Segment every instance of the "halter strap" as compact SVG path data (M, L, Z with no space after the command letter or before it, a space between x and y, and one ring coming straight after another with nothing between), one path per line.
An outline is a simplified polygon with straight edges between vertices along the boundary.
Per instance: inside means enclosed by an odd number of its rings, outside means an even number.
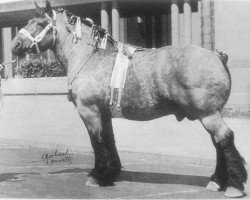
M46 14L45 15L50 21L50 22L35 38L24 28L22 28L19 32L29 39L32 43L31 42L30 48L32 48L35 44L36 49L36 53L40 53L41 52L39 47L38 43L42 41L45 36L50 29L53 28L53 40L52 47L53 47L56 41L56 28L54 24L54 23L56 20L56 13L53 9L53 19Z

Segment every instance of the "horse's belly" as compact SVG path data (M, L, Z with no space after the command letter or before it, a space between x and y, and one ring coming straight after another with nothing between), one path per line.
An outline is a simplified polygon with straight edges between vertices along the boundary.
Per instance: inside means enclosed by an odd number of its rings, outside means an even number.
M120 114L122 114L122 117L128 119L133 120L144 121L151 120L170 114L174 113L176 109L175 106L166 99L158 100L155 99L153 95L142 95L142 93L138 92L128 95L126 92L122 99L121 104L121 109ZM113 111L117 108L114 106ZM118 112L114 112L112 113L116 113ZM116 117L115 115L112 116Z
M155 84L154 70L150 67L139 70L141 66L134 64L128 68L127 76L121 102L122 116L127 119L134 120L138 120L142 121L155 119L161 117L170 113L172 109L164 95L159 92L160 86Z
M131 120L142 121L146 121L155 119L166 115L169 114L166 110L161 110L154 107L141 108L130 106L127 107L121 107L123 108L119 111L120 110L116 110L115 106L112 110L113 119L114 118L123 118Z

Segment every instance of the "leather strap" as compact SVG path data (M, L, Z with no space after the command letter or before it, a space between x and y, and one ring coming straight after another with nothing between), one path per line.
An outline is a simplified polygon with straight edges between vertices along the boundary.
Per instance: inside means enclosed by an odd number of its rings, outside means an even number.
M35 44L36 49L36 53L40 53L41 52L39 47L38 44L38 43L42 41L45 36L50 29L53 28L53 45L51 46L54 46L56 38L55 33L56 35L56 29L54 25L54 23L56 20L56 13L57 12L53 11L53 19L51 18L47 15L46 16L50 21L50 22L35 38L24 28L23 28L18 32L24 35L26 37L32 42L30 46L32 48Z
M79 65L78 67L73 68L71 72L68 75L68 85L70 91L72 88L71 89L73 81L77 78L77 76L86 64L91 58L95 52L94 48L89 54L87 57L88 58L84 61L83 65Z

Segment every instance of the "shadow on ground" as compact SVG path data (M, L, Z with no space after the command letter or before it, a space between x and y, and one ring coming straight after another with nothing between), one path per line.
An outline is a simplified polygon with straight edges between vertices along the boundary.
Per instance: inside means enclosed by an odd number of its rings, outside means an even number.
M150 183L157 184L174 184L189 185L194 186L205 187L209 181L209 177L203 176L186 175L174 174L163 173L147 172L138 172L132 171L122 170L119 176L117 177L116 182L122 182L126 181L131 182ZM59 171L51 172L48 174L54 174L75 173L88 173L92 170L91 169L87 169L76 168L72 169L68 169Z
M17 182L19 178L16 176L21 175L40 175L37 173L2 173L4 174L0 174L0 182L3 182L11 180L17 180Z

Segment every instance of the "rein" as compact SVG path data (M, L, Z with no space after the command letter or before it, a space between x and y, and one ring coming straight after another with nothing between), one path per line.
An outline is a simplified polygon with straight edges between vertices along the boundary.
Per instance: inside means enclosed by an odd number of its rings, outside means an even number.
M83 23L91 27L92 31L89 37L89 42L86 44L93 46L93 48L87 55L85 60L82 65L77 66L74 68L72 70L67 76L68 76L68 85L69 93L72 93L72 84L74 80L78 78L78 75L97 50L98 49L106 49L106 44L109 37L111 43L114 44L115 42L111 36L107 33L105 29L103 29L99 26L95 25L93 21L91 19L87 18L81 18L77 16L74 15L66 10L62 9L58 9L58 11L62 13L67 17L68 17L68 23L74 26L75 30L73 32L73 42L76 43L80 39L81 41L81 23ZM100 41L101 35L103 35L103 38L101 42ZM93 40L91 43L91 36Z
M75 79L78 78L78 75L83 68L86 64L91 58L95 52L95 49L93 49L87 56L87 58L82 65L78 66L80 67L73 68L72 72L70 72L70 74L68 76L68 85L70 91L72 88L72 84Z
M46 14L45 15L48 20L49 18L50 23L45 27L45 29L40 32L35 38L24 28L22 28L19 32L29 39L32 43L29 45L28 49L30 49L30 50L35 46L37 55L38 54L41 53L38 43L41 42L47 33L52 27L53 31L53 43L51 47L53 47L55 45L56 39L56 33L57 31L55 25L56 17L56 13L57 12L53 11L53 19L51 18Z
M111 44L115 44L117 42L105 31L107 30L103 29L99 26L95 25L93 21L87 18L85 19L78 17L75 16L69 12L63 9L58 9L58 11L62 13L65 11L66 15L70 16L70 21L69 23L74 25L77 24L76 29L77 29L73 34L76 44L78 39L81 39L81 30L78 28L81 26L81 22L82 22L92 27L92 32L90 36L91 38L91 36L95 37L95 34L97 31L99 40L101 34L102 36L103 34L103 38L100 44L99 48L106 49L106 45L108 38L111 43ZM36 36L34 37L24 28L23 28L18 32L22 34L32 42L28 47L29 52L31 51L34 46L35 46L36 50L36 54L41 53L41 51L39 47L39 42L41 42L46 35L49 30L53 28L53 43L51 47L55 46L56 40L56 35L57 31L56 24L56 13L53 9L53 18L50 17L46 14L45 13L46 18L50 21L48 25ZM97 47L98 42L97 41L94 45L88 43L88 44L93 46L94 48L88 54L86 59L83 64L77 67L73 68L72 73L71 71L68 75L68 83L69 91L72 90L72 84L75 79L78 78L78 75L83 68L86 64L91 58L96 51L98 47Z

